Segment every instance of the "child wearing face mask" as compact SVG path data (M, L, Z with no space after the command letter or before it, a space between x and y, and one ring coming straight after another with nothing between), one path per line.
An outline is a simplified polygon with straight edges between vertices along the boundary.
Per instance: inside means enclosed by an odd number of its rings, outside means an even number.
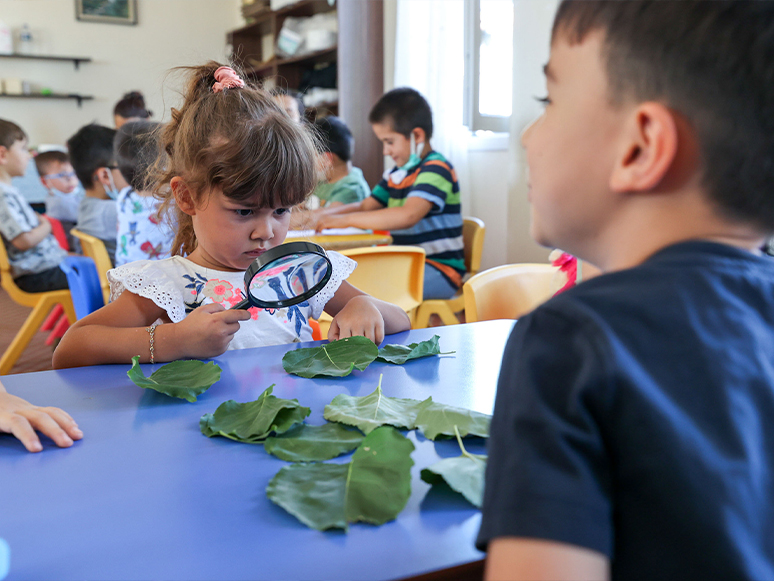
M357 263L335 251L326 253L332 265L331 277L319 293L300 303L285 308L234 310L244 299L244 274L257 257L283 243L290 223L291 209L305 201L318 182L316 141L305 125L292 121L268 93L240 78L233 69L212 62L188 69L190 76L184 104L161 131L159 146L161 156L152 171L154 195L163 200L162 211L170 213L176 230L170 259L136 261L108 271L112 302L79 321L68 330L54 353L54 368L113 363L128 363L135 354L148 363L190 358L210 358L230 350L313 340L309 318L318 318L323 310L333 317L328 336L329 340L363 335L380 344L385 335L410 329L410 321L403 309L367 295L346 281Z
M79 183L66 151L62 148L39 151L34 160L41 182L48 192L45 202L46 215L60 221L67 236L70 249L77 249L77 241L69 232L77 223L79 205L84 196L83 190Z
M85 191L85 196L79 206L77 225L78 230L103 240L111 260L115 264L117 221L116 200L120 191L128 186L115 161L113 149L113 141L116 133L114 129L94 124L90 124L83 127L67 141L70 158L76 174Z
M432 112L426 100L412 88L397 88L383 95L370 112L369 121L376 136L383 144L384 155L391 157L397 166L386 173L369 197L362 201L325 209L317 221L316 229L356 227L367 229L390 230L395 245L421 245L427 253L424 280L424 299L447 299L452 297L461 285L465 270L459 185L453 168L443 155L433 150L429 142L433 131Z

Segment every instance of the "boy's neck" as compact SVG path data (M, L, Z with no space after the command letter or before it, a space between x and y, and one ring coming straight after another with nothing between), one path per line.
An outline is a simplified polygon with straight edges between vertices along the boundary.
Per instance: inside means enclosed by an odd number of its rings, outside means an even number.
M327 183L334 183L346 177L351 172L352 166L351 160L347 162L339 161L341 162L336 162L332 165L328 175Z
M4 166L0 166L0 182L1 182L7 185L12 185L12 177L7 171Z
M106 200L110 199L105 190L101 185L95 183L92 188L86 189L84 190L86 198L87 197Z

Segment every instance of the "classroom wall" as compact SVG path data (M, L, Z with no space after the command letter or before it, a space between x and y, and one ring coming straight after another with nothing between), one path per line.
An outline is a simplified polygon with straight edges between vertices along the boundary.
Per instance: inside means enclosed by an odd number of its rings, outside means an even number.
M74 100L50 100L0 98L0 116L18 122L29 134L31 146L46 143L62 144L83 125L93 121L113 126L113 106L125 92L137 89L143 92L156 120L168 120L170 107L178 105L181 99L175 90L181 85L172 81L165 90L161 87L169 68L200 63L210 59L225 61L225 32L243 25L239 0L138 0L138 25L132 26L75 21L75 3L71 0L0 0L0 19L16 30L27 22L33 34L35 54L43 54L90 57L94 60L75 70L72 63L10 59L0 59L0 76L21 78L62 93L80 93L94 95L96 100L85 101L80 109Z

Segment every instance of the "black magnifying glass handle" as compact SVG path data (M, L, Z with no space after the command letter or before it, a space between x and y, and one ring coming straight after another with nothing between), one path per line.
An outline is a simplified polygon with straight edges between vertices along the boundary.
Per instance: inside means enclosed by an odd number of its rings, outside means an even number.
M250 308L252 306L248 298L244 298L241 302L230 308L232 309L241 310L246 310Z

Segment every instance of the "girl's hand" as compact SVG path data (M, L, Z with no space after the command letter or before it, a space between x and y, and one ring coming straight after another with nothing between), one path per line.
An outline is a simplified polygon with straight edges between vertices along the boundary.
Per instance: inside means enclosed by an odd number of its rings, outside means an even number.
M382 314L370 296L366 295L352 297L333 319L328 332L328 339L332 341L353 336L365 336L378 345L383 341L385 334L385 324Z
M240 329L239 322L251 319L251 314L245 310L227 310L219 304L214 303L198 307L182 321L176 324L175 341L179 342L189 357L200 358L207 358L220 355L226 350L234 335Z
M0 387L0 432L10 433L20 440L27 450L31 452L38 452L42 450L42 446L37 435L36 430L48 436L60 447L68 447L72 445L74 440L80 440L83 435L73 418L61 409L53 407L41 407L35 406L20 398L7 393Z

